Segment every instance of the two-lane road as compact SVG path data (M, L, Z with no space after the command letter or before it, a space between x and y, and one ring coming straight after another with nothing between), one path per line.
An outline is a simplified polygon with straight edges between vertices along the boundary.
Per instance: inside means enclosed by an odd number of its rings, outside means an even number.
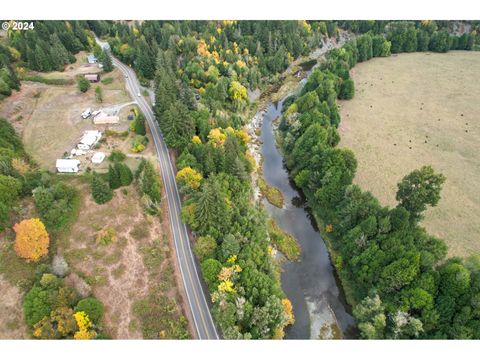
M169 157L168 150L163 138L161 131L157 123L153 112L146 100L143 96L141 87L134 71L130 68L111 55L113 64L125 75L126 87L131 96L137 103L146 118L151 131L159 162L163 181L167 198L170 222L179 265L188 303L193 320L198 339L219 339L202 286L197 268L191 248L187 229L180 217L181 203L175 179L175 172ZM108 49L108 44L97 39L97 42L103 47Z

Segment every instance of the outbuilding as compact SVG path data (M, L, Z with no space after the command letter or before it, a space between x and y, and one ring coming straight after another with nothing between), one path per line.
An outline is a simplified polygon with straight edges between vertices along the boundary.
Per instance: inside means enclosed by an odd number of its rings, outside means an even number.
M86 131L85 130L84 135L77 146L79 149L84 150L89 150L93 148L97 142L101 139L102 135L101 131L95 130L89 130L91 131Z
M120 120L118 115L111 115L102 111L99 111L93 118L93 123L97 125L114 124L118 124Z
M105 158L105 153L101 152L97 152L92 156L91 160L93 164L98 164L102 163Z
M89 64L94 64L98 62L98 60L95 56L94 54L90 54L87 56L87 60Z
M75 159L57 159L56 162L56 166L57 172L62 173L76 173L79 171L80 165L80 161Z
M86 74L84 75L85 79L86 79L91 82L99 82L100 80L100 75L98 74Z

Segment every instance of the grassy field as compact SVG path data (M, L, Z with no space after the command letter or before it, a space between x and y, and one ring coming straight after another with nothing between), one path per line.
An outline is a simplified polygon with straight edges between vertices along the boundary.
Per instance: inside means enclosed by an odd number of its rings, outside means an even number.
M369 190L385 205L396 206L395 195L398 182L411 171L427 164L446 176L441 200L436 208L427 210L425 219L422 223L430 233L443 238L448 242L450 255L469 255L480 252L480 192L478 188L480 173L480 52L453 51L445 54L415 53L375 59L356 65L352 72L356 90L354 100L340 102L342 122L340 126L341 142L339 146L353 149L358 160L357 174L354 181L365 190Z

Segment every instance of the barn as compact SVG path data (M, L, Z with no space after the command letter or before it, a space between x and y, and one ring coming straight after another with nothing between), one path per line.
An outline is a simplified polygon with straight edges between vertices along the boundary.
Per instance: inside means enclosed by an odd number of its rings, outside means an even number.
M98 74L85 74L85 79L86 79L91 82L99 82L100 80L100 75Z

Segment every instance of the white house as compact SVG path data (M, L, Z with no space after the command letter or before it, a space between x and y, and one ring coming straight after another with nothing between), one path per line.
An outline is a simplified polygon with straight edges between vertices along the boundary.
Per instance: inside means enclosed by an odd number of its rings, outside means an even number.
M98 164L102 163L105 158L105 153L101 152L96 152L92 157L91 159L92 163L97 164Z
M56 162L56 166L57 172L64 173L77 173L79 170L80 165L80 161L75 159L57 159Z
M98 59L96 58L94 54L90 54L87 56L87 60L89 64L93 64L97 63Z
M95 130L89 130L91 131L86 131L85 130L84 135L77 146L79 149L84 150L88 150L92 149L97 142L101 139L102 135L101 131Z

